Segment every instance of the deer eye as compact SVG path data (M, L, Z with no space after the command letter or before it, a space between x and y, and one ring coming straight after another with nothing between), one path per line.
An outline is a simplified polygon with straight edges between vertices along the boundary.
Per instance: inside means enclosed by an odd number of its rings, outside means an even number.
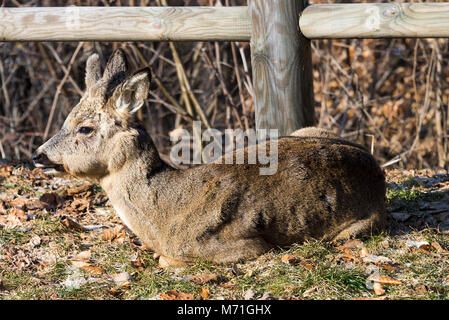
M87 127L83 126L85 127L80 127L78 131L78 133L86 135L90 133L94 130L92 127Z

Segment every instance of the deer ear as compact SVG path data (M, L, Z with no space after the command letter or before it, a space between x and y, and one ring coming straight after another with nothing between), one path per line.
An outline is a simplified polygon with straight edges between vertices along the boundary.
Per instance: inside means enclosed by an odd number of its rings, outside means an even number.
M126 78L128 70L128 64L127 60L126 55L122 49L116 49L113 53L109 59L104 72L103 77L103 81L108 84L108 86L112 87L117 84L121 82Z
M95 84L100 80L101 76L101 66L99 56L98 54L92 54L88 59L86 65L86 74L85 78L86 88L88 90L94 87Z
M146 67L138 71L131 76L126 80L118 87L115 90L113 97L115 107L119 113L126 113L131 114L135 112L141 108L148 94L151 78L151 73L150 68Z

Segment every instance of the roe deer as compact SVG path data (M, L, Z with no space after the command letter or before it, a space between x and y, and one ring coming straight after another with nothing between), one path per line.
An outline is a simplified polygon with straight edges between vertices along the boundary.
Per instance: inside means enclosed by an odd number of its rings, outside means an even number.
M278 138L278 171L272 175L259 175L260 164L206 164L179 171L162 161L152 140L134 114L142 105L148 94L151 71L146 67L129 76L124 51L116 50L110 58L102 76L98 54L90 55L86 69L86 92L68 116L59 132L37 149L33 158L35 165L56 171L65 171L74 176L90 179L100 184L107 194L114 208L126 226L159 255L161 265L181 265L199 258L218 263L231 263L257 257L272 248L286 246L312 238L327 240L344 239L381 228L385 222L385 181L383 173L373 157L360 146L346 141L325 130L313 128L302 129L290 136ZM245 148L245 156L257 146L253 145Z

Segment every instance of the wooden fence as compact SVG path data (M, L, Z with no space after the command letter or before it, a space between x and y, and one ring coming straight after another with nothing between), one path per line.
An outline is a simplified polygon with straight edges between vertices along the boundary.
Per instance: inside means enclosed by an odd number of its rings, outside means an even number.
M305 5L303 0L249 0L248 7L56 7L34 8L0 8L0 41L251 41L253 80L255 96L256 128L279 129L281 134L287 134L299 128L314 124L313 85L310 40L328 38L381 38L404 37L449 37L449 3L390 3Z

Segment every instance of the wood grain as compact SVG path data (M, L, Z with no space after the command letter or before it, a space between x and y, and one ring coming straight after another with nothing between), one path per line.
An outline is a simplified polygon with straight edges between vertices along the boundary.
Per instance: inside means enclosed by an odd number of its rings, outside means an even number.
M299 22L302 33L310 39L331 38L380 38L403 37L449 37L449 3L373 3L369 4L337 4L311 5L303 11Z
M286 135L300 128L314 124L313 89L310 41L300 34L298 24L299 12L303 9L301 0L280 0L276 1L250 0L249 5L250 16L252 21L252 37L251 42L253 79L255 95L256 129L279 129L279 135Z
M0 41L232 41L249 41L251 36L251 24L246 7L113 7L43 7L39 8L0 8Z

